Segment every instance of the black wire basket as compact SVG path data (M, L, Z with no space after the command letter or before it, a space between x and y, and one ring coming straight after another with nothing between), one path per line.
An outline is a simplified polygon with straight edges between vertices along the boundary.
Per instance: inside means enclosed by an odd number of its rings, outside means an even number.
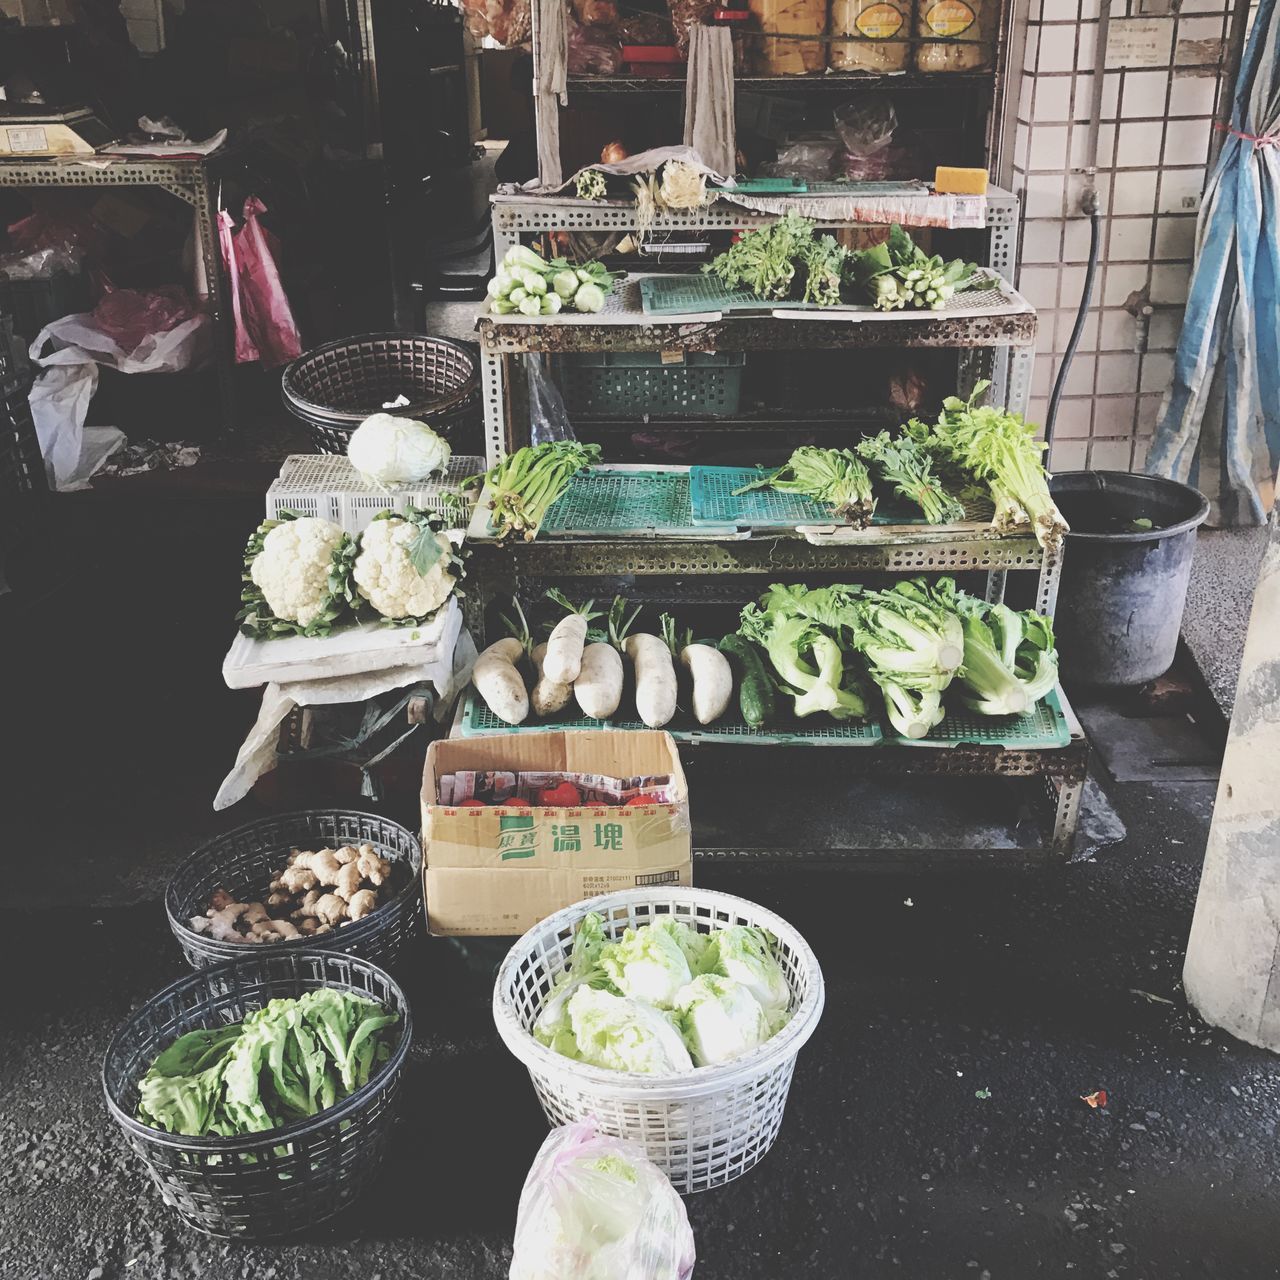
M208 968L173 983L144 1004L114 1034L103 1065L103 1084L108 1110L148 1169L164 1200L193 1228L214 1236L242 1239L266 1239L290 1236L340 1212L358 1197L381 1161L394 1116L395 1102L412 1032L409 1006L399 986L380 968L357 957L333 953L255 948L253 953L231 964ZM324 986L372 997L400 1014L399 1037L389 1060L355 1093L316 1116L275 1129L233 1138L184 1136L150 1128L136 1120L140 1082L156 1056L184 1032L236 1022L274 998L294 998Z
M287 366L282 377L282 396L291 413L307 426L320 452L345 453L350 435L365 418L402 397L409 403L385 411L423 421L444 435L475 413L479 398L477 360L470 350L460 343L432 336L393 333L370 335L328 343L303 354Z
M273 952L299 950L333 950L363 957L387 968L393 968L403 946L419 927L422 914L421 847L416 836L406 828L379 815L347 810L304 810L260 819L211 839L197 849L174 873L165 892L165 905L170 927L189 964L196 968L237 960L250 948L267 947ZM367 843L392 864L392 896L368 915L320 936L260 944L222 941L193 930L190 919L205 913L214 890L221 887L237 902L263 902L271 879L282 871L294 849L312 850Z

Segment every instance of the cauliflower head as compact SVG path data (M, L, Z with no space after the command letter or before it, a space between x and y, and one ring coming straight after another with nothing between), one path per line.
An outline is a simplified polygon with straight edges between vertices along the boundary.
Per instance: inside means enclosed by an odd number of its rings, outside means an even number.
M359 553L354 562L352 577L360 594L384 619L421 618L435 612L448 598L455 586L452 544L445 533L434 531L427 525L397 516L372 521L361 536ZM437 555L426 573L419 573L413 562L413 552L420 539L434 539Z
M261 550L250 565L249 576L261 592L275 617L305 628L320 620L333 604L330 577L333 558L346 536L338 525L318 517L301 517L277 524L264 535Z

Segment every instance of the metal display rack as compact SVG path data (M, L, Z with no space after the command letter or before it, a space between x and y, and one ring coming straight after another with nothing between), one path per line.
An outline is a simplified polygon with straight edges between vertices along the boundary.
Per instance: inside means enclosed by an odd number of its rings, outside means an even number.
M201 157L176 158L118 157L96 154L91 156L62 158L0 159L0 188L41 189L59 188L66 189L126 187L151 187L166 191L191 207L207 293L207 303L215 331L215 367L224 416L224 429L230 429L236 420L233 392L234 343L230 312L224 305L219 249L208 159Z
M874 525L866 529L806 527L787 530L682 528L672 503L655 503L650 521L581 518L576 524L551 517L535 542L497 543L489 527L487 496L482 494L467 535L472 554L465 611L474 636L482 644L491 607L515 595L534 602L553 584L573 595L604 597L616 590L637 603L741 606L769 581L832 580L919 573L982 574L988 599L1002 600L1009 572L1035 576L1035 606L1052 616L1061 565L1061 546L1041 547L1029 530L1001 535L984 523ZM612 294L600 314L532 318L484 315L479 319L487 460L491 463L527 442L527 427L514 419L510 394L513 361L525 354L624 352L668 353L941 348L958 350L960 395L984 378L994 379L994 401L1024 411L1029 397L1037 313L1004 279L995 279L941 312L881 313L868 309L800 311L762 306L759 314L645 314L640 286L633 280ZM1045 746L1011 733L1003 741L950 740L928 750L887 736L841 732L835 724L760 735L733 724L681 732L685 751L793 751L798 743L838 752L840 777L877 780L940 776L1010 780L1032 803L1035 829L1044 837L1035 847L934 849L895 850L893 861L964 856L976 861L1022 864L1070 857L1088 761L1088 742L1060 689L1056 701L1066 728L1064 745ZM590 202L549 196L501 195L494 199L494 232L499 254L521 237L559 229L616 232L634 229L634 207L620 201ZM758 859L794 856L864 862L863 852L840 844L754 847L736 831L697 846L700 857ZM653 231L744 230L766 224L773 218L718 200L707 207L658 218ZM991 268L1007 279L1016 257L1017 201L997 190L987 200ZM472 701L459 711L454 733L538 731L490 724ZM670 476L688 468L611 468ZM817 217L824 227L851 225Z

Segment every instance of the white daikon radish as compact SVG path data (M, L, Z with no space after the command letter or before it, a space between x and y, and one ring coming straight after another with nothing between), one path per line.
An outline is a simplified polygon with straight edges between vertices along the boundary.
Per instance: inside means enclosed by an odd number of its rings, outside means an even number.
M570 684L578 678L590 620L600 615L592 609L593 601L589 600L580 606L576 606L559 591L553 588L547 591L547 596L567 610L567 615L556 623L548 638L544 663L546 679L557 684Z
M642 633L628 636L624 642L624 651L634 666L636 685L636 708L640 719L651 728L660 728L667 724L676 712L677 684L672 655L665 641L658 636Z
M690 673L693 683L692 705L695 718L702 725L711 724L723 715L733 692L732 670L726 657L713 646L695 643L687 645L681 651L681 662Z
M529 713L529 700L524 683L516 664L524 653L524 648L520 640L514 637L507 637L492 644L478 656L472 675L472 682L491 711L506 723L521 724Z
M586 645L583 652L579 674L573 685L573 693L583 714L594 719L605 720L613 716L621 701L624 672L622 657L611 643L600 641Z
M573 684L548 680L545 669L545 660L550 642L535 647L530 655L536 674L536 680L530 698L530 703L535 714L539 716L553 715L563 709L573 697Z

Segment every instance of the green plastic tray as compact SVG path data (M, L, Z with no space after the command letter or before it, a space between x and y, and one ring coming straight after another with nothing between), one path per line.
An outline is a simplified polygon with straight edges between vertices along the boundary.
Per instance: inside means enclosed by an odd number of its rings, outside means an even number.
M955 698L943 698L947 708L945 720L924 739L905 739L893 732L888 736L896 744L920 747L948 748L964 745L998 746L1010 749L1040 749L1066 747L1070 741L1070 733L1058 691L1056 687L1029 712L1020 716L998 717L981 716L968 710Z
M711 726L699 726L687 712L677 712L677 716L665 728L679 742L717 742L727 744L800 745L815 746L875 746L883 740L883 732L877 723L838 723L826 717L816 717L813 727L753 729L736 717L726 716ZM567 730L604 729L642 730L647 727L637 719L600 721L566 712L550 720L513 726L497 718L473 690L468 690L459 727L463 737L510 733L545 732Z
M604 534L615 536L643 536L693 534L707 537L709 528L692 520L689 473L665 470L617 471L591 469L574 477L565 493L550 507L538 536L565 537ZM736 527L728 524L719 530L726 535L736 534Z

